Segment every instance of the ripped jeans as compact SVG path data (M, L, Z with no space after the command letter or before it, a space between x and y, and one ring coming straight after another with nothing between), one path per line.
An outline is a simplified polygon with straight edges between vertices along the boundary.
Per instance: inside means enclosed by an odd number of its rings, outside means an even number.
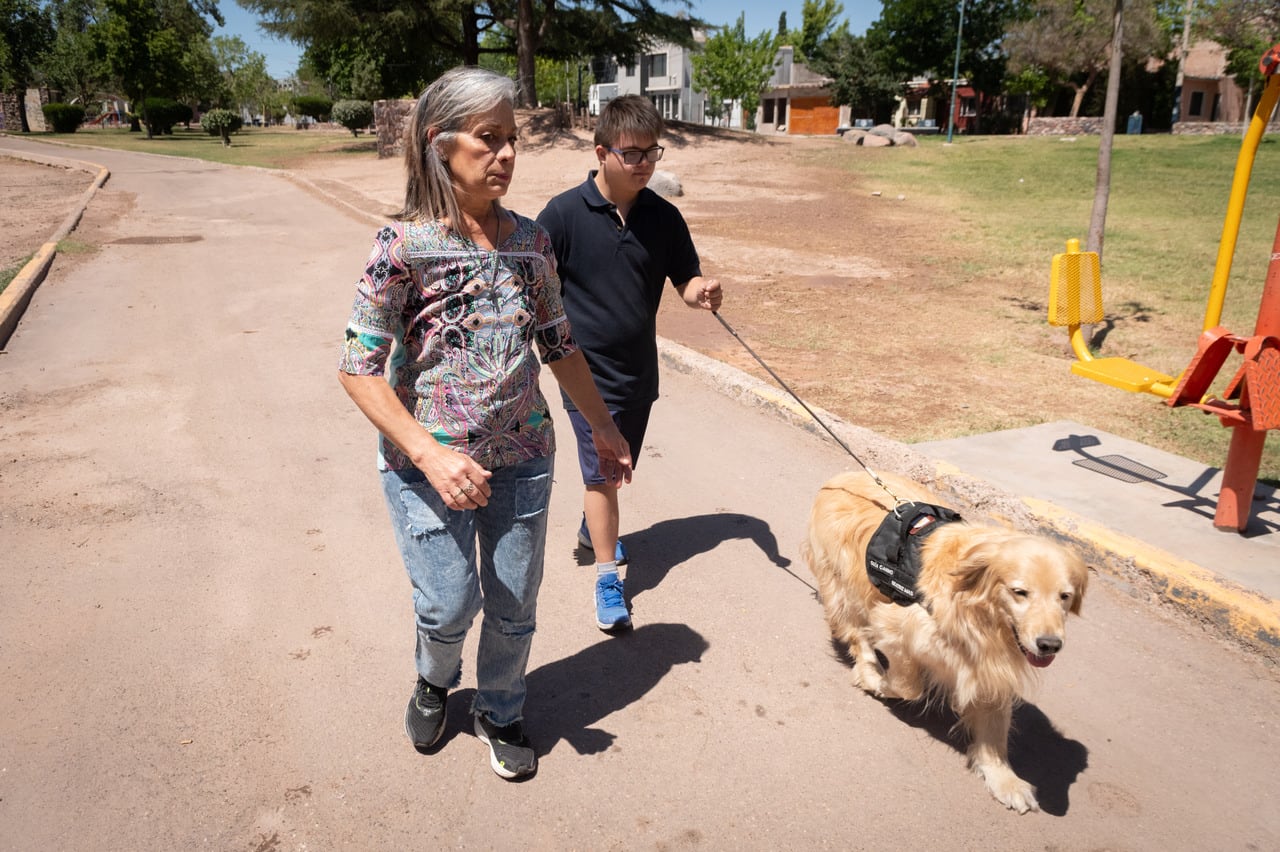
M494 470L489 483L492 492L487 506L473 510L449 510L420 470L386 471L380 474L395 534L412 585L417 629L416 666L420 675L434 685L455 688L461 680L463 640L476 615L483 610L476 664L478 689L472 711L503 727L521 719L526 692L525 676L535 625L537 597L543 574L547 512L551 494L553 455Z

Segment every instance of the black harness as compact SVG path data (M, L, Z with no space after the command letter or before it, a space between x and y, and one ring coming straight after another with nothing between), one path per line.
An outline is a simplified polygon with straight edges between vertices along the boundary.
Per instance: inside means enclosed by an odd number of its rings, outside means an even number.
M945 524L961 520L961 515L949 509L925 503L908 502L897 506L889 512L870 540L867 550L866 566L869 579L878 590L899 605L906 606L922 602L917 586L921 565L920 554L925 538Z

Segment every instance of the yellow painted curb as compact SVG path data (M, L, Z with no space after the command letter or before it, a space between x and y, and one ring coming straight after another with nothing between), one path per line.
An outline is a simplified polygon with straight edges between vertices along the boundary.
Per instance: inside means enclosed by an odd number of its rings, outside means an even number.
M4 347L14 331L33 294L46 275L56 253L57 242L45 242L36 254L19 272L0 295L0 348Z

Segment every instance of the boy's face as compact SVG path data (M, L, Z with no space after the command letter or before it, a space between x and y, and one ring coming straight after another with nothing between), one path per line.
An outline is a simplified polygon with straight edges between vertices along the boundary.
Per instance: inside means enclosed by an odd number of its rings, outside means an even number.
M643 152L653 148L658 144L655 137L636 137L624 133L611 148L604 146L597 146L595 150L600 164L600 171L610 188L627 195L635 195L647 185L656 168L656 163L649 161L647 157L642 157L637 165L629 165L624 162L623 152Z

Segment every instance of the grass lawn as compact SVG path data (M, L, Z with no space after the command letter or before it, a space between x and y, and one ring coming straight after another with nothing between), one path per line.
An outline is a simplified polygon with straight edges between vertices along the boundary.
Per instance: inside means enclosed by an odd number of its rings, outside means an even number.
M254 127L244 128L231 136L231 147L223 145L220 138L201 130L188 130L179 126L169 135L160 135L147 140L145 132L131 132L126 129L82 129L72 134L30 134L32 138L46 137L61 143L195 158L232 165L287 169L317 155L344 156L372 155L376 150L376 138L366 134L356 137L344 129L318 129L300 130L284 127L260 128Z

